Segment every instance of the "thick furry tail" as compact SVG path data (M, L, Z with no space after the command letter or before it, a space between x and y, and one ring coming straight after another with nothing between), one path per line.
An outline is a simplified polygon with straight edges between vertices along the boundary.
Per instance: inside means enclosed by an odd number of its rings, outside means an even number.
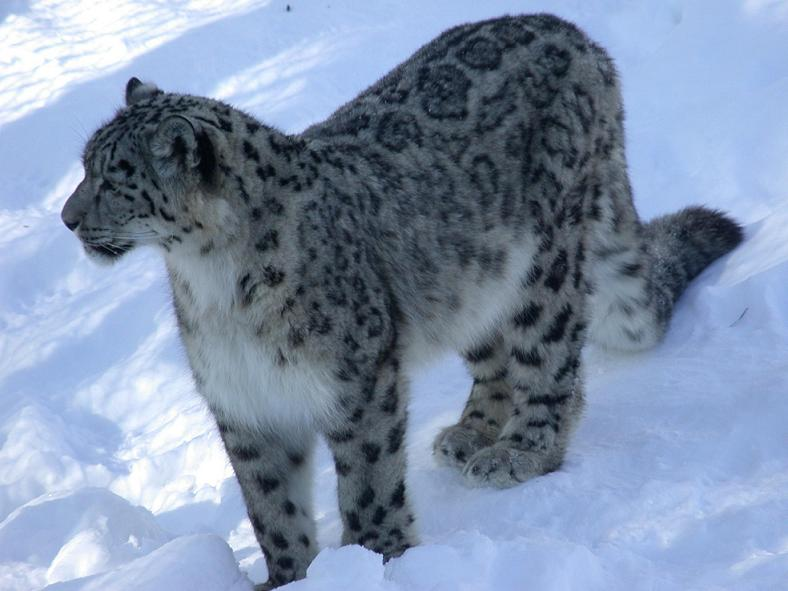
M655 219L644 226L644 237L648 245L652 260L652 279L656 286L669 291L672 306L690 282L715 260L731 251L743 241L743 231L740 225L720 211L694 206Z
M598 232L595 243L603 246L593 263L594 288L591 297L591 321L588 334L592 340L608 347L625 350L641 350L654 345L666 331L675 303L691 281L715 260L735 248L744 239L741 226L721 212L701 207L690 207L675 213L658 218L642 226L636 222L628 226L631 230L618 233Z

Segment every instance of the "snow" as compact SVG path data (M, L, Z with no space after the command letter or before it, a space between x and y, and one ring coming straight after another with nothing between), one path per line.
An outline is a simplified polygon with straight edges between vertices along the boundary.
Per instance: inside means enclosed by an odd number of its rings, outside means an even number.
M133 559L144 555L169 540L170 536L157 523L153 515L143 508L131 506L127 501L105 489L86 487L77 490L43 495L15 510L0 526L0 562L46 570L46 582L53 582L83 577L119 566ZM30 536L29 532L46 530L46 537Z
M109 589L116 591L155 591L163 589L181 589L193 591L248 591L251 587L247 578L239 571L231 550L221 538L211 534L183 535L144 556L128 563L115 570L48 586L46 591L105 591Z
M628 154L638 209L646 219L697 202L727 210L747 225L747 243L703 273L680 302L666 340L651 351L624 357L589 347L586 358L588 407L562 470L505 491L466 488L456 472L436 466L428 450L438 429L457 419L470 382L459 360L450 356L414 377L409 438L409 482L423 544L384 565L380 556L357 546L341 547L332 462L324 446L317 452L315 502L321 552L294 590L677 590L775 590L788 588L788 132L788 5L762 0L568 0L558 3L541 0L330 1L278 0L129 0L107 3L67 0L13 0L0 3L0 360L0 590L56 590L247 590L267 576L241 497L211 420L193 389L176 331L161 263L152 252L136 252L111 269L92 266L58 218L63 201L82 177L78 156L87 135L119 106L126 79L135 74L169 89L221 97L288 131L297 131L324 117L441 31L457 23L512 12L552 10L578 23L614 55L622 75L627 111Z

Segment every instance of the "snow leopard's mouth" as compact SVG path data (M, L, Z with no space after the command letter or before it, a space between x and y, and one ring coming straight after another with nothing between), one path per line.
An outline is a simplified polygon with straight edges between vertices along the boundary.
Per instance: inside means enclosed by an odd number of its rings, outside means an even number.
M88 255L98 260L109 261L113 261L119 258L126 253L132 248L133 244L122 242L112 242L108 243L85 243L85 249Z

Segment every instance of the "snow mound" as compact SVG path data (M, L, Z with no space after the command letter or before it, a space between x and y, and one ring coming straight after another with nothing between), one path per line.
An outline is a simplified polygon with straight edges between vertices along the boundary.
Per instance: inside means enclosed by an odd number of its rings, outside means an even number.
M170 590L209 591L252 591L253 586L246 576L239 571L231 550L223 540L216 535L201 534L177 538L145 556L137 559L112 572L48 586L44 591L151 591Z
M23 563L38 571L38 575L50 583L88 576L114 568L148 553L171 538L157 523L153 515L144 508L132 506L124 499L102 488L83 488L76 491L46 494L16 509L0 525L0 580L14 569L14 564Z

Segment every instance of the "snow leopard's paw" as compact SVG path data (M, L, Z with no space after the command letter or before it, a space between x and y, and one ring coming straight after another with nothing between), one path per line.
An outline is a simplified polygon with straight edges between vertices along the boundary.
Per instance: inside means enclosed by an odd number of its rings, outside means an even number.
M493 441L487 436L474 429L458 424L443 429L436 438L433 445L433 452L438 463L447 466L462 470L470 458L480 450L492 445Z
M469 459L463 469L463 475L470 486L483 487L509 488L536 476L555 470L560 465L560 461L554 461L543 454L497 445L480 450Z

